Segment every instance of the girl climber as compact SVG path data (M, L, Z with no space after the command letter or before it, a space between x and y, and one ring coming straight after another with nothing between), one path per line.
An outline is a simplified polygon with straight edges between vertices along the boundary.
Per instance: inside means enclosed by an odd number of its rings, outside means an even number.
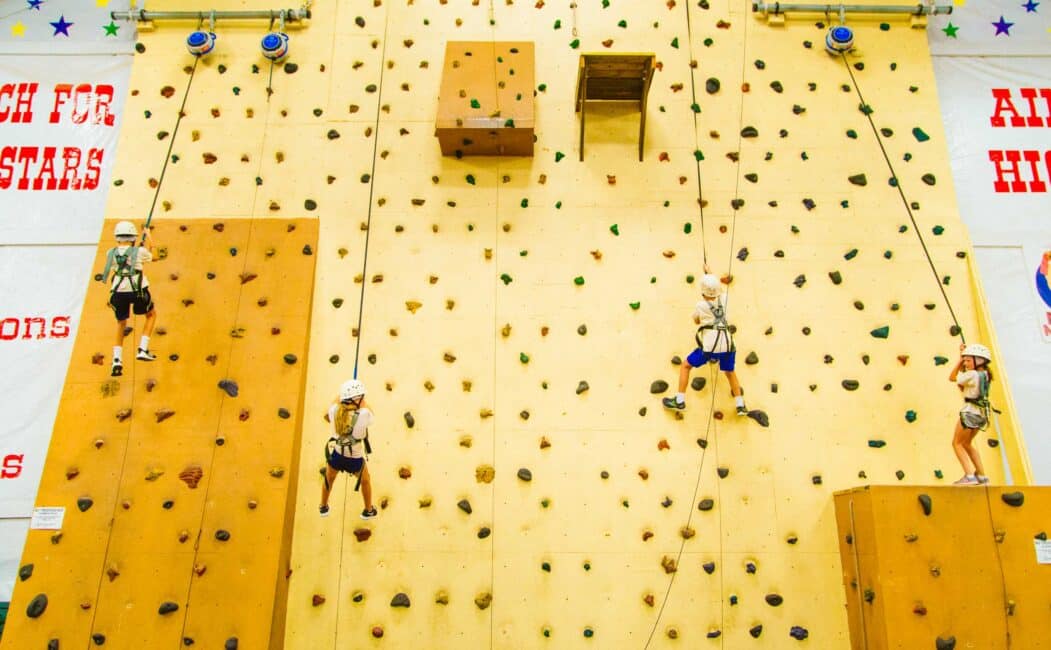
M718 361L720 369L726 374L736 405L736 414L744 416L749 414L744 402L742 389L735 373L735 348L726 315L726 296L723 292L719 278L711 273L706 263L704 267L705 274L701 279L702 300L697 303L693 317L694 323L700 326L695 337L698 346L687 358L681 366L678 391L675 397L665 397L661 403L667 408L680 410L685 409L685 392L691 369L702 366L707 363Z
M365 507L359 516L366 520L374 518L379 514L372 503L372 492L370 478L365 459L365 451L370 451L367 439L368 427L373 422L373 413L364 402L365 386L361 381L354 379L342 383L338 401L329 408L326 419L333 424L334 434L326 444L325 453L327 464L322 471L324 483L319 511L322 518L329 514L328 500L335 479L341 471L359 477L355 491L360 485Z
M110 281L110 296L108 304L114 312L117 324L111 372L112 377L121 376L123 370L122 351L128 319L132 311L137 315L145 315L145 321L136 357L140 361L153 361L156 357L149 349L149 342L156 320L157 313L149 289L149 282L143 273L143 264L153 260L154 246L148 227L143 231L143 246L136 246L135 241L138 235L135 225L129 221L120 221L115 225L114 234L117 245L108 251L104 271L95 278L105 282ZM114 273L110 279L111 268Z
M961 344L961 357L949 376L949 380L956 382L963 395L965 403L959 413L955 428L952 447L965 473L954 485L984 485L989 483L979 452L973 445L973 441L979 430L984 430L988 424L989 403L988 399L989 389L993 376L989 366L991 359L990 350L983 345L973 343L966 345Z

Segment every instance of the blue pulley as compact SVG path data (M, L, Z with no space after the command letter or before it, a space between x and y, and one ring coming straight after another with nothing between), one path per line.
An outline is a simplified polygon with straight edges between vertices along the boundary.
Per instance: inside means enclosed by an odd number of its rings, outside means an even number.
M832 54L838 54L847 52L854 46L854 34L852 29L844 25L841 25L830 28L826 37L826 50Z
M261 50L264 57L272 61L278 62L286 57L289 51L289 38L285 33L279 32L270 32L264 36L261 42Z
M193 55L199 57L209 53L215 48L216 34L212 32L207 32L198 30L190 33L186 40L186 45L189 52Z

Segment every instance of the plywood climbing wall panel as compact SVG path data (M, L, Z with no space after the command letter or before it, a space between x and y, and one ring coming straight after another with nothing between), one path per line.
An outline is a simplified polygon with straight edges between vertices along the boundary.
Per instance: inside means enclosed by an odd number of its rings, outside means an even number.
M145 269L160 318L150 345L159 358L151 363L134 361L134 352L125 352L126 370L121 379L107 376L114 321L104 304L109 292L101 283L91 283L37 504L67 508L61 531L31 531L23 556L26 574L12 601L21 614L9 618L4 647L45 647L52 639L62 645L114 644L119 647L225 643L236 638L250 647L265 647L275 606L285 601L277 576L287 560L289 541L283 534L290 486L296 475L318 221L305 219L218 220L156 220L153 234L160 258ZM37 619L26 616L27 605L39 594L47 595L47 608ZM137 317L125 348L133 351L143 322ZM101 270L109 242L101 244L95 267Z
M1050 630L1047 618L1038 616L1050 606L1046 575L1051 569L1039 563L1033 540L1045 538L1047 489L912 487L875 486L836 493L836 514L853 648L940 647L983 647L988 648L1037 647Z

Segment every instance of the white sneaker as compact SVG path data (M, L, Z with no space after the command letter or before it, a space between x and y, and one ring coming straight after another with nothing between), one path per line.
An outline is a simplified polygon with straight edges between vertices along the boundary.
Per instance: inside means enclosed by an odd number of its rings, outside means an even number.
M148 350L143 349L139 348L137 352L136 359L144 361L154 361L156 358L156 356Z
M990 485L990 480L988 476L980 475L975 475L979 485Z
M964 486L976 486L980 484L979 479L974 476L970 475L965 475L953 483L953 485Z

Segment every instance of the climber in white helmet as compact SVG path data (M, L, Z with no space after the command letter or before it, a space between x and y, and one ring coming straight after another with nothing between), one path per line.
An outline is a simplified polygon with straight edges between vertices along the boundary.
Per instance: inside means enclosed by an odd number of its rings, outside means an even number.
M365 385L356 378L342 383L337 401L330 406L325 419L333 424L334 434L327 442L325 449L326 466L321 470L324 480L319 510L322 517L329 515L328 501L334 482L340 471L359 477L355 491L360 487L364 503L364 509L359 516L366 521L379 515L372 502L372 488L365 455L370 451L368 440L368 427L374 420L373 412L365 403Z
M701 280L702 299L697 303L693 316L694 323L700 326L695 337L697 347L681 365L677 395L664 398L661 402L666 408L680 410L685 409L685 393L691 369L718 361L720 370L724 372L730 384L731 394L735 399L737 415L749 415L743 397L743 390L735 373L735 360L736 352L726 314L726 296L719 278L711 273L706 263L704 267L705 274Z
M989 479L986 475L978 449L973 445L973 441L978 432L987 428L989 413L989 389L993 376L990 368L991 356L989 349L984 345L974 343L960 346L961 357L949 375L949 380L957 384L964 397L964 403L956 423L952 445L955 453L966 474L953 484L970 486L989 484Z
M134 245L139 232L131 221L120 221L115 225L114 232L117 245L108 251L104 271L95 278L110 283L110 295L108 303L115 313L117 324L111 371L111 376L121 376L123 371L122 350L128 321L131 311L138 315L144 315L145 319L136 358L142 361L153 361L156 357L149 349L149 342L155 325L157 314L149 289L149 282L143 272L143 264L153 260L154 245L148 228L144 230L142 245Z

